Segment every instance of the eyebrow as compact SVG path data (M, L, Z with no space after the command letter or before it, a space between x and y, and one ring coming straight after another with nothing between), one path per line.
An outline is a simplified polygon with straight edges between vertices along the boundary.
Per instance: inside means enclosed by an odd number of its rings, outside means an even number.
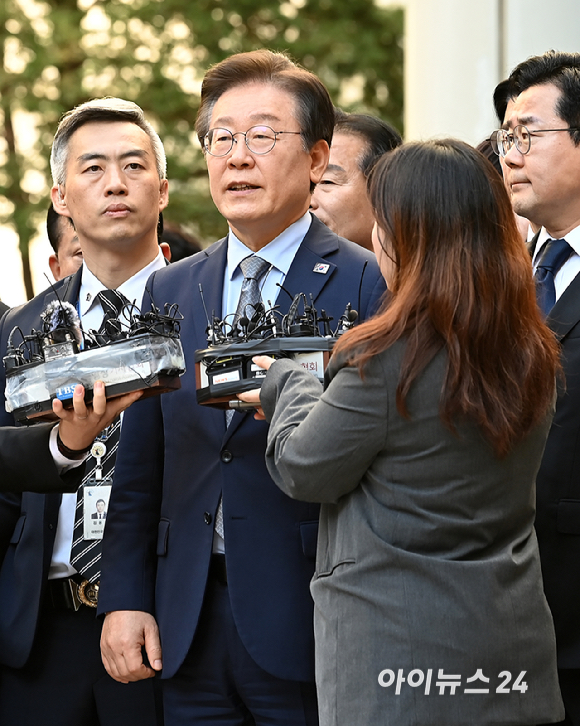
M84 163L95 160L103 160L105 161L111 158L111 157L101 153L93 152L88 152L77 157L77 162ZM150 153L143 149L134 149L123 152L116 157L121 160L131 157L147 158Z
M518 120L518 124L521 125L526 125L532 123L536 123L542 120L537 117L538 116L528 115L529 116L524 116L519 118Z
M328 164L324 173L333 173L339 176L346 176L346 170L342 167L340 165L334 164Z

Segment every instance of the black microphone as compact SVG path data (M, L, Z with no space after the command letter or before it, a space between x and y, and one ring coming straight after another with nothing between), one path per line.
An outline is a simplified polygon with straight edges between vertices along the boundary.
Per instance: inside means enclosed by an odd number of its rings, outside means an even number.
M238 324L242 330L244 336L248 335L250 324L250 320L246 315L242 316L238 319Z

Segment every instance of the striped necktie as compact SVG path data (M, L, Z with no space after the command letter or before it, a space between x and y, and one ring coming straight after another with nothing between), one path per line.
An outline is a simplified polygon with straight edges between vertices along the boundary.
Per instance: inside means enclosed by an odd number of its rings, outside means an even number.
M105 454L97 459L93 453L95 449L95 444L86 462L86 472L81 485L77 491L77 500L71 552L71 565L86 579L93 583L99 580L100 574L101 539L84 539L84 494L86 486L95 487L111 484L113 475L120 434L121 421L120 416L94 440L96 445L104 444Z

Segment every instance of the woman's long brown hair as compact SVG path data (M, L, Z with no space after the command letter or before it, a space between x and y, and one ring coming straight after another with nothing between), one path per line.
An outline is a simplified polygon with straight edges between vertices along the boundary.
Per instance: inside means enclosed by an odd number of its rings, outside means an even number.
M396 398L400 415L409 416L405 400L414 382L440 349L445 348L449 360L441 398L441 419L453 431L457 422L466 418L478 424L499 457L505 456L544 416L553 399L556 374L559 370L559 352L556 340L543 321L536 302L530 257L518 234L511 205L502 182L489 162L470 146L453 138L405 145L380 159L370 179L370 193L383 247L382 254L393 258L395 269L389 295L376 316L346 334L335 348L363 373L368 360L404 337L406 344Z

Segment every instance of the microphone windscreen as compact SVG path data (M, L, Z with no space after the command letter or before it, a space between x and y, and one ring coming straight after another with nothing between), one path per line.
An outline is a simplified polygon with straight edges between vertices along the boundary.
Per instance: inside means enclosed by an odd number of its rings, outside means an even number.
M46 329L46 333L54 333L54 331L61 329L67 329L73 334L77 343L81 346L82 338L82 334L79 317L75 308L71 303L55 300L48 304L46 308L41 315Z

